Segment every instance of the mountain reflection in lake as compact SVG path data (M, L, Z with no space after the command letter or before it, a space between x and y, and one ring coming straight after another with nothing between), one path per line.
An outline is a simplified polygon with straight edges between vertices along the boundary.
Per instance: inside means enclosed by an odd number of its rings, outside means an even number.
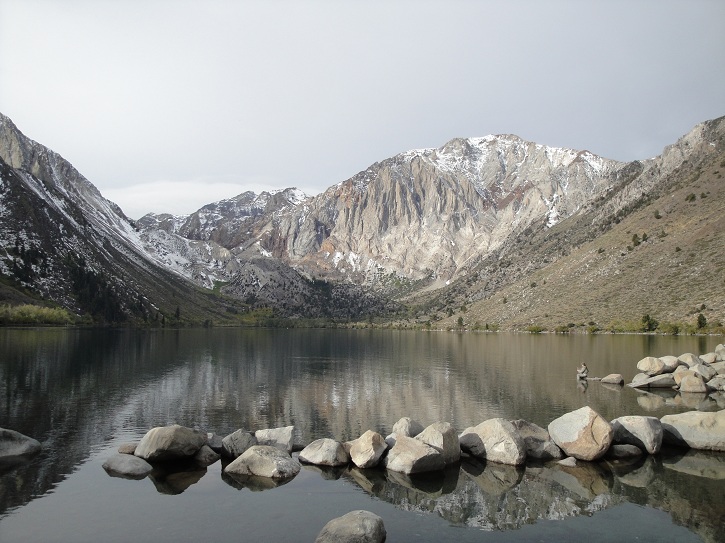
M278 488L267 481L239 480L223 475L219 461L205 470L189 467L154 471L146 480L132 481L109 477L100 466L123 442L138 440L150 427L176 423L225 435L239 428L254 429L293 425L300 444L325 436L346 441L372 428L385 436L400 417L409 415L425 424L446 420L460 430L493 417L522 418L543 426L565 413L588 404L608 419L623 415L661 415L693 409L723 409L721 396L682 397L673 391L651 393L593 383L581 390L575 379L575 366L586 360L592 376L622 373L628 382L636 372L636 362L644 356L710 352L723 338L628 336L574 336L438 333L360 330L6 330L0 330L0 425L34 437L44 444L43 454L26 464L8 467L0 476L0 531L2 541L186 540L213 537L248 541L312 541L326 521L354 509L369 509L384 518L389 540L484 541L572 540L718 541L725 521L724 455L676 450L630 462L580 463L576 468L530 464L520 469L468 460L455 468L423 477L409 477L382 470L324 470L308 466L294 479Z

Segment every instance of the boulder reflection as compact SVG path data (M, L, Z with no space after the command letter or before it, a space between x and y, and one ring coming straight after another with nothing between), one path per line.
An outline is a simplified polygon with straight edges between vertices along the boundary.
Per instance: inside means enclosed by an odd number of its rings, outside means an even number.
M173 463L155 464L153 470L148 476L151 480L159 493L170 495L177 495L182 493L194 484L195 484L207 473L207 469L190 462L177 462Z
M350 467L342 470L342 478L356 485L368 494L406 510L437 514L452 524L476 527L487 531L516 529L543 520L555 520L591 514L624 503L629 502L668 511L676 523L686 526L707 541L719 541L719 527L725 524L725 496L722 491L722 481L725 477L725 459L721 455L667 448L660 455L598 462L577 462L575 466L567 466L554 462L516 467L468 458L444 471L410 476L380 469L361 469ZM314 468L325 478L336 477L339 471ZM692 476L698 477L698 485L692 484Z

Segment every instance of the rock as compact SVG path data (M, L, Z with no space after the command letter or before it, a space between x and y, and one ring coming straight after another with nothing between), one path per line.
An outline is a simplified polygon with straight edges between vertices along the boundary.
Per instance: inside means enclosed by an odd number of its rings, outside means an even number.
M551 438L547 430L533 423L520 419L518 420L510 421L524 441L526 450L527 458L531 458L539 460L549 460L562 458L564 454Z
M558 461L557 464L566 467L576 467L577 463L577 462L576 458L572 457L567 457L563 459Z
M222 454L227 457L236 458L238 457L251 447L258 444L257 440L254 435L247 431L239 429L223 438L222 443Z
M154 469L151 465L143 459L127 453L118 453L106 460L102 465L104 469L109 475L117 477L139 480L145 478Z
M601 383L606 384L624 385L624 377L620 374L609 374L601 379Z
M639 416L624 416L610 421L614 432L613 436L612 443L617 444L626 444L633 445L650 454L657 454L660 450L662 444L663 434L662 426L660 421L657 417Z
M725 361L719 361L710 365L710 367L716 371L718 375L725 375Z
M442 453L421 441L414 438L398 435L395 446L390 450L384 460L385 467L389 470L407 474L427 472L441 470L445 467L445 464Z
M642 449L634 445L628 444L613 444L609 449L606 454L606 458L617 459L631 458L634 457L641 456L643 453Z
M690 370L702 376L705 382L711 380L716 374L717 376L717 371L712 368L708 365L703 363L704 364L698 364L690 368Z
M27 458L35 455L41 450L42 446L38 441L13 430L0 428L0 458L9 458L16 457Z
M146 433L137 446L134 455L149 461L165 461L194 456L206 441L205 436L192 429L176 425L153 428Z
M664 365L664 373L670 373L675 371L677 367L681 366L681 362L678 357L672 356L664 356L659 358Z
M466 429L459 437L460 447L474 456L490 461L511 465L522 465L526 459L526 446L523 439L511 422L502 418L494 418L483 422L476 426Z
M130 455L133 455L138 445L138 442L135 442L131 443L124 443L118 446L118 453Z
M370 468L378 465L383 454L388 447L382 435L369 429L361 437L349 443L349 452L352 462L359 468Z
M396 422L393 426L392 433L400 436L415 437L425 429L420 422L414 420L409 417L403 417Z
M207 435L207 445L215 452L219 454L223 454L223 438L217 434L209 432Z
M298 462L291 458L289 454L282 450L276 447L267 445L254 445L248 449L241 455L224 468L225 473L237 475L249 475L279 479L284 479L294 477L300 470L300 466Z
M443 460L446 465L458 462L460 460L461 450L457 434L449 422L438 422L428 426L414 438L417 439L439 451L443 456Z
M637 369L642 372L649 376L653 376L663 374L665 366L661 359L654 357L649 356L642 359L637 363Z
M218 461L222 456L206 444L199 449L199 450L194 457L194 460L198 465L206 467L213 464Z
M362 510L356 510L330 521L325 525L317 537L314 543L381 543L385 541L387 536L383 521L380 517L370 512Z
M313 441L299 453L299 460L306 463L318 465L331 466L341 466L349 463L350 457L341 443L329 438L324 438Z
M682 393L704 393L708 392L708 388L701 375L692 373L692 374L684 376L680 382L679 387L679 391Z
M725 361L725 345L721 344L718 344L715 349L715 352L718 358L718 361Z
M718 357L716 353L712 352L713 353L708 353L700 355L699 357L704 363L709 365L718 361Z
M691 367L697 364L701 363L701 359L698 356L691 353L686 353L679 356L678 359L687 366Z
M586 406L566 414L549 423L548 430L553 440L567 455L572 456L580 460L591 461L600 458L605 454L612 442L614 432L611 424L590 407Z
M688 446L695 449L721 451L725 451L725 410L714 412L706 412L692 411L678 414L666 415L660 419L663 427L663 442L683 446Z
M636 388L670 388L675 385L674 374L668 373L666 374L662 374L647 378L634 380L629 386ZM642 374L638 374L637 377Z
M673 377L675 381L675 385L679 387L682 380L686 376L692 376L696 375L695 372L689 369L683 369L686 367L681 365L677 372L673 373Z
M288 453L289 454L293 448L293 442L294 426L288 426L286 427L271 429L265 429L256 431L254 435L259 445L266 445L273 446Z
M725 375L717 375L709 381L708 380L707 385L710 390L721 391L725 391Z

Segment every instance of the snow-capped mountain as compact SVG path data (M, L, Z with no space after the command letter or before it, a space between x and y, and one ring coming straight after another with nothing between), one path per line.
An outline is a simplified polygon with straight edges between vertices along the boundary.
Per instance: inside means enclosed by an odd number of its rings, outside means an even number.
M108 298L96 312L112 308L105 317L167 315L192 299L190 310L201 318L212 313L220 318L248 308L263 307L280 316L357 318L397 311L395 299L404 294L447 292L439 306L489 299L503 286L569 254L571 250L607 231L649 199L696 179L706 166L715 168L724 146L725 118L700 124L654 159L624 163L599 157L590 152L550 147L507 135L452 140L438 148L411 150L388 158L311 198L292 188L259 195L249 192L205 206L189 216L150 214L133 223L116 205L103 198L94 186L61 157L21 134L8 118L0 115L0 252L0 272L20 286L78 312L89 311L93 299Z

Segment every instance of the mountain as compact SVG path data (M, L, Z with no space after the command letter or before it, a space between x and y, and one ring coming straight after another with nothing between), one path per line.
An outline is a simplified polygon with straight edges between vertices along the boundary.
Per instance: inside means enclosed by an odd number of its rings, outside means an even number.
M8 117L0 114L0 266L0 302L41 304L52 302L96 322L177 322L227 318L225 308L214 294L201 289L170 270L147 254L134 227L118 206L102 197L98 190L61 156L24 136ZM243 304L231 300L228 307L235 311L243 310Z
M186 217L150 214L133 223L63 159L24 137L4 116L0 125L3 190L0 204L10 212L0 225L7 252L0 271L22 285L79 311L79 294L62 286L71 276L73 262L85 256L87 268L116 280L116 289L153 304L157 289L144 282L126 284L140 266L151 277L165 277L171 292L192 291L212 304L198 309L199 317L223 304L241 303L232 311L265 310L279 316L362 320L380 316L403 325L524 327L587 323L600 326L616 319L637 319L647 312L675 321L692 321L694 307L712 322L725 319L722 285L715 279L722 275L722 183L724 118L702 123L655 158L627 163L602 158L588 151L554 148L506 135L451 140L440 148L409 151L390 157L311 198L292 188L258 195L250 192L206 206ZM53 268L37 263L26 255L37 247L54 258ZM23 198L34 208L57 214L48 219L23 212ZM72 263L65 273L57 262ZM36 274L26 278L24 268Z

